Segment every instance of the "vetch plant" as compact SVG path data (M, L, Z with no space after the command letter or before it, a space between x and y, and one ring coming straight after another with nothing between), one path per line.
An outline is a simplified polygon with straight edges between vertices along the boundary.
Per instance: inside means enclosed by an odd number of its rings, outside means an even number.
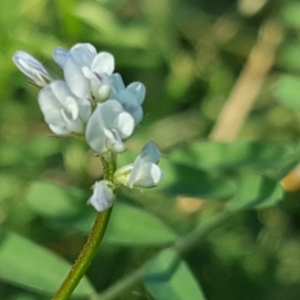
M300 92L299 59L300 1L268 1L240 1L234 6L224 1L190 1L188 7L185 1L120 1L116 3L104 1L58 1L52 6L43 1L2 1L1 12L2 61L0 129L0 299L66 299L82 300L149 299L161 300L176 299L218 300L223 299L264 299L297 298L300 272L298 267L300 248L298 227L300 186L300 157L299 130ZM43 62L41 55L55 41L60 41L53 53L55 67L61 75L56 74ZM98 47L87 44L67 45L62 38L69 40L98 40ZM46 120L42 137L36 113ZM19 85L21 81L31 83L29 94ZM12 51L25 50L16 52L13 59L25 76L19 72L11 60ZM137 145L135 156L128 149ZM164 156L156 148L149 139L156 142ZM277 203L285 197L285 189L288 193L285 203ZM91 180L99 171L105 174ZM87 270L96 252L91 268ZM88 235L89 239L81 251Z
M99 155L102 162L104 173L104 179L93 184L93 193L88 202L95 208L98 213L94 226L84 247L72 269L53 299L68 299L85 273L93 258L104 235L110 216L112 207L116 197L116 189L120 184L130 187L148 188L156 186L162 177L163 173L157 164L160 156L157 146L152 142L148 142L133 164L116 170L117 154L126 151L124 141L132 135L136 126L142 121L143 115L142 104L145 97L145 86L139 82L135 82L125 87L120 74L114 74L114 58L112 54L105 52L97 53L95 48L90 44L77 44L69 50L58 48L54 49L53 56L57 63L63 70L64 78L60 80L54 80L42 64L28 53L18 50L13 57L14 63L37 87L41 88L38 97L38 103L44 116L45 121L53 133L59 136L72 135L79 135L84 136L88 145Z
M205 296L188 266L180 256L196 245L199 240L234 214L245 209L264 208L275 204L283 198L284 192L279 181L299 162L298 145L281 145L247 142L222 143L214 141L203 141L171 150L168 158L164 157L161 162L168 175L161 183L165 173L159 166L161 154L154 141L147 142L137 157L128 164L117 168L117 156L127 150L125 142L134 132L136 126L140 124L144 115L142 107L146 92L145 86L139 82L133 82L126 86L120 74L114 73L115 63L113 55L106 52L97 53L96 49L90 44L77 44L69 50L57 47L53 52L54 59L63 70L64 78L58 80L53 78L43 65L32 56L22 51L17 51L13 59L18 68L39 88L38 103L50 130L57 136L81 136L100 159L103 167L103 179L94 183L88 202L97 212L97 216L86 243L69 273L52 299L57 300L69 299L90 265L104 236L114 204L118 201L117 191L122 186L130 188L146 189L159 186L161 192L168 193L176 199L180 195L202 199L227 200L227 204L221 206L221 211L198 223L193 230L180 236L157 220L155 221L144 212L131 207L130 213L123 208L124 215L120 214L116 206L115 211L122 220L119 224L119 241L128 242L129 237L124 234L123 222L132 223L125 231L132 233L137 227L135 245L155 245L164 248L138 269L93 299L109 300L119 297L137 283L142 282L155 299L162 300L173 298L205 300ZM42 187L42 191L54 190L52 185L38 183L33 186L32 198L39 203L40 195L36 190Z

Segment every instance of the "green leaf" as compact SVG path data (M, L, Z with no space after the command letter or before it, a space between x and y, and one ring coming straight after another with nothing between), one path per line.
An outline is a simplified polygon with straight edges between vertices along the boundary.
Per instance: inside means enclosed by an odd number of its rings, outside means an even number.
M179 195L204 198L209 199L222 200L227 199L233 195L235 188L232 183L220 176L212 174L195 167L175 162L167 159L163 157L159 164L162 169L166 174L156 188L157 191L161 191L175 196Z
M280 183L263 176L254 175L250 175L242 179L234 198L230 201L227 207L228 209L233 210L253 208L263 208L274 205L283 199L284 191Z
M135 207L123 204L117 204L114 208L112 215L106 234L106 241L116 244L136 245L161 245L175 241L178 236L160 220L144 211Z
M55 293L68 273L71 267L68 263L40 246L21 236L15 233L10 232L6 232L0 234L0 278L13 284L41 293L51 294ZM81 296L87 296L93 294L94 290L89 281L85 278L83 278L74 293L74 295Z
M144 269L144 281L146 286L152 295L157 300L182 300L191 299L204 300L206 299L201 289L186 263L179 258L176 252L170 249L166 249L158 254L156 257L147 263Z
M66 188L47 182L34 182L29 189L26 199L31 208L38 214L50 219L54 219L65 225L74 227L86 233L89 233L96 218L96 212L92 208L87 206L86 202L88 198L85 194L77 190ZM175 233L170 229L160 220L142 210L135 207L119 203L116 203L114 207L105 237L106 241L113 244L136 246L159 245L164 245L174 241L177 237Z
M281 75L277 83L277 85L275 89L275 95L278 101L278 102L287 107L297 111L300 111L300 77L289 75Z
M260 170L264 171L268 168L277 168L278 163L280 165L292 156L294 152L298 152L297 148L295 151L295 145L270 142L260 142L238 141L229 143L204 141L203 142L195 143L188 146L174 149L171 153L171 158L177 162L206 170L211 172L216 171L221 172L243 170Z
M71 218L78 215L83 211L86 206L87 199L88 199L86 195L78 190L63 187L53 183L41 181L36 181L31 184L29 188L28 192L26 196L26 200L30 207L37 213L44 216L49 217L53 217L64 220L66 218Z
M105 241L111 244L133 246L158 246L167 244L176 241L177 235L160 220L146 212L138 208L126 204L116 203L114 206L107 230L105 234ZM76 226L84 231L89 232L93 222L94 218L89 217L78 222Z

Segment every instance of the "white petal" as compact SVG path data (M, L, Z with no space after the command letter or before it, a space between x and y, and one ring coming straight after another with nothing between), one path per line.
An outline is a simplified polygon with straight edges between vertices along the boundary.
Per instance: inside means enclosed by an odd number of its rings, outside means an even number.
M67 84L72 93L82 100L84 102L88 101L89 95L90 97L89 86L88 81L84 75L81 70L81 68L75 61L72 57L68 57L65 62L63 70L64 72L64 77Z
M47 86L40 91L38 98L38 102L45 119L46 123L50 124L57 127L61 127L64 126L64 121L61 115L60 110L62 109L62 105L53 92L50 86Z
M101 73L105 73L110 75L113 73L115 65L114 59L113 55L107 52L100 52L94 59L92 63L91 69L93 72L101 74Z
M134 120L130 114L126 112L121 112L117 117L113 127L116 128L122 139L128 138L132 133L134 129Z
M72 95L68 87L64 81L60 80L55 80L57 81L53 81L49 86L49 87L54 95L59 102L60 100L61 107L65 107L66 103L66 99L69 97L72 97Z
M116 130L114 129L109 130L105 128L104 129L104 133L107 139L106 144L108 149L112 150L113 152L120 153L124 151L125 149L125 147L120 136Z
M87 51L91 53L96 55L97 53L96 49L92 44L88 43L79 43L75 44L71 49L73 50L78 49L84 49L84 51Z
M79 119L77 119L73 120L70 115L66 111L62 109L61 112L61 114L65 123L66 128L71 132L78 133L78 134L82 134L84 131L84 126L83 122Z
M96 79L96 78L95 74L91 71L89 67L85 66L80 68L82 69L81 70L83 74L87 79L91 80Z
M105 211L112 206L114 198L114 194L113 191L111 187L109 187L109 182L105 181L99 181L101 182L96 182L93 188L94 189L93 194L89 200L89 203L99 212L103 212Z
M82 119L85 124L88 121L91 114L92 110L90 103L86 104L88 105L80 105L79 108L79 115L80 119Z
M86 131L86 139L88 144L92 149L98 153L103 153L107 151L106 141L106 137L104 133L104 124L102 119L101 108L100 104L99 104L91 116L87 124Z
M138 82L134 82L127 86L126 90L133 94L134 95L137 102L140 106L143 102L145 97L146 92L146 88L145 87L142 83Z
M109 128L113 128L115 124L115 121L120 113L124 111L124 110L122 106L118 101L114 100L109 100L105 102L97 105L100 107L100 108L103 121L105 125L105 127Z
M88 66L86 67L91 68L91 65L93 60L97 53L95 47L88 43L81 43L74 45L70 50L70 55L79 67Z
M144 162L140 155L135 159L135 160L133 165L131 173L129 177L128 183L128 187L133 188L133 186L138 177L140 170L141 169Z
M79 108L77 103L73 97L68 96L65 101L66 101L65 104L66 109L70 114L72 120L74 120L78 118L79 114Z
M105 74L101 74L101 76L98 74L94 73L89 69L86 67L82 67L82 71L84 75L88 80L89 85L91 94L93 95L95 101L98 102L103 102L103 101L108 99L110 94L110 79Z
M71 133L67 128L52 126L54 125L49 125L49 127L53 133L55 133L57 135L67 135Z
M104 84L102 85L98 88L97 95L97 99L99 99L98 101L103 99L104 100L108 98L110 94L110 91L111 89L109 85Z
M157 165L150 162L147 162L142 164L136 173L132 172L129 178L128 186L132 188L133 186L137 187L148 188L156 186L160 180L163 175L163 173L159 167Z
M52 51L52 55L57 64L62 68L63 68L65 62L68 54L69 54L69 51L63 48L59 47L57 47Z

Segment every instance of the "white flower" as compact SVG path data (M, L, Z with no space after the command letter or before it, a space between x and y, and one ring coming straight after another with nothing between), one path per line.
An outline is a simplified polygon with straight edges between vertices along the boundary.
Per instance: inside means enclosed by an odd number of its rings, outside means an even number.
M61 135L71 134L72 132L80 134L84 133L85 125L91 113L91 107L79 98L72 94L65 82L60 80L56 80L51 83L40 91L38 101L40 107L44 115L45 122L49 125L50 129L56 134Z
M142 83L138 82L134 82L125 87L124 83L120 74L116 73L111 76L112 84L112 88L110 98L117 99L123 106L125 110L131 114L135 121L135 126L141 122L143 118L143 111L141 106L144 100L146 91L145 87Z
M103 180L102 181L96 182L93 187L93 194L89 200L89 203L99 212L103 212L105 211L112 206L114 199L114 195L112 187L111 189L111 184L109 181Z
M153 187L157 185L164 174L157 164L159 160L160 156L160 152L156 145L150 140L143 148L141 153L136 159L133 164L125 166L119 169L115 172L114 177L115 183L120 184L126 185L131 188L135 187L148 188Z
M16 65L21 71L23 73L29 78L30 78L35 85L39 87L43 87L47 85L52 79L49 73L48 72L41 63L32 56L29 54L23 51L18 51L13 55L13 60Z
M104 52L97 53L95 48L90 44L76 44L69 51L62 48L58 48L54 49L53 54L54 59L62 68L64 73L64 77L71 91L78 97L84 99L89 99L93 98L96 102L101 102L109 98L110 90L110 75L113 73L115 64L114 62L114 58L110 53Z
M115 100L109 100L103 103L99 103L96 108L89 120L87 124L86 133L86 140L90 147L98 153L102 154L109 150L116 152L121 152L125 150L125 147L122 140L128 138L132 134L134 127L134 121L131 115L127 113L119 102Z

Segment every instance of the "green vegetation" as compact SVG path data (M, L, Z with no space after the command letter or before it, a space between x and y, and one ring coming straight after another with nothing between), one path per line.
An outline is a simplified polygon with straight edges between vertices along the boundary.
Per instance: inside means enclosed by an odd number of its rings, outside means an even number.
M68 48L79 42L91 42L98 50L111 52L116 58L116 70L121 73L125 82L140 81L148 88L143 106L145 118L126 145L129 150L120 156L118 164L130 163L149 138L155 142L163 153L160 166L166 173L158 188L143 191L124 188L119 192L105 238L93 263L74 294L74 299L137 299L282 300L298 300L300 293L300 117L300 6L297 1L245 0L234 1L156 0L98 0L12 0L0 2L0 217L0 300L46 300L57 290L80 251L96 216L95 210L86 204L92 192L91 185L103 175L100 161L81 138L55 138L44 122L36 100L38 91L14 65L11 58L18 49L32 54L59 78L61 71L53 62L50 53L57 46ZM186 236L195 231L199 238L185 249ZM115 291L117 298L111 298L109 287L121 280Z

